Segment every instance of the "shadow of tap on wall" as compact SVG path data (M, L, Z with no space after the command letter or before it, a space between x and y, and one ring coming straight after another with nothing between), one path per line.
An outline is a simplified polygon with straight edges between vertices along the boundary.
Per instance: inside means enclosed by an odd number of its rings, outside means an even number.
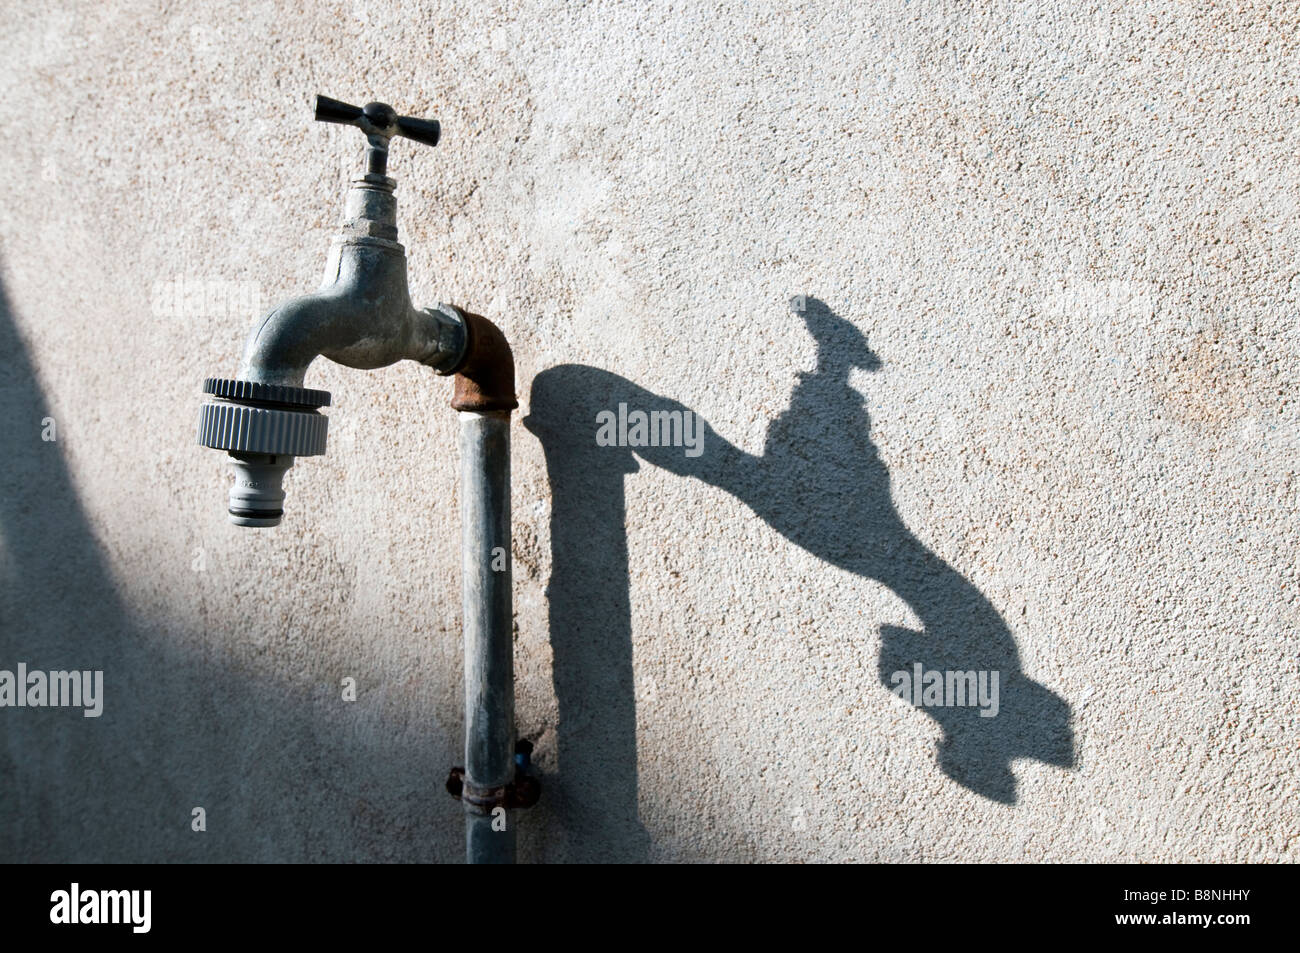
M527 425L544 444L553 491L550 620L560 718L560 767L575 795L589 799L595 813L612 797L617 818L635 809L635 710L632 679L623 475L638 469L634 455L664 469L726 490L791 542L828 563L889 587L921 619L921 631L882 625L881 684L913 702L943 728L938 764L951 779L986 798L1009 805L1017 801L1012 759L1029 758L1069 769L1075 762L1070 710L1065 701L1023 674L1017 646L1004 619L976 588L907 529L892 503L889 473L870 438L870 422L862 396L848 384L853 369L877 370L881 363L860 331L817 299L800 297L796 307L817 343L817 367L799 376L787 409L770 423L762 455L748 455L703 423L703 450L674 445L599 446L597 429L620 408L693 414L690 409L598 368L569 364L544 371L534 382ZM572 709L604 722L600 728L565 722ZM956 694L981 686L990 694L989 704Z

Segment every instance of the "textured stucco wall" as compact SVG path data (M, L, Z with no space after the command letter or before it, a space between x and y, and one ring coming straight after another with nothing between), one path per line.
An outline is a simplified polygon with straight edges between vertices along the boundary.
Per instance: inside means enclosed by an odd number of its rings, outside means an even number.
M547 791L521 830L522 860L1295 860L1297 847L1297 302L1300 298L1300 4L1116 3L717 4L565 3L123 3L7 4L0 18L4 201L1 219L0 667L104 669L105 713L0 709L0 859L460 859L459 808L441 789L462 745L455 423L447 382L412 364L364 374L319 361L307 383L333 391L330 452L291 470L286 522L274 531L237 531L223 515L229 466L193 441L201 378L232 374L253 310L315 287L361 137L310 121L312 95L385 102L445 124L438 149L397 141L391 161L416 302L457 301L496 319L516 347L522 408L513 430L519 730L534 739ZM881 683L895 662L1002 671L1002 712L989 721L910 708ZM619 404L698 411L711 428L703 456L595 447L595 411ZM221 281L240 293L165 312L158 282ZM340 700L342 677L359 680L356 703ZM192 807L206 808L207 832L190 831Z

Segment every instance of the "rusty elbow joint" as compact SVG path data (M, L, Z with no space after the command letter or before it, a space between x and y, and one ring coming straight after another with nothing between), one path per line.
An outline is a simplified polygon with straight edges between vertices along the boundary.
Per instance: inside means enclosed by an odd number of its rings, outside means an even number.
M508 342L499 328L482 316L457 308L464 318L467 338L464 355L459 363L446 373L455 374L454 391L450 406L457 411L482 413L497 412L508 413L518 407L514 387L514 361Z

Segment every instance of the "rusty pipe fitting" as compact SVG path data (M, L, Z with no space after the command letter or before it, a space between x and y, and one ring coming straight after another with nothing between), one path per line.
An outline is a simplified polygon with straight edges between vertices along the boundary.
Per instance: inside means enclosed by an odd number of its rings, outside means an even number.
M463 357L458 364L445 373L455 375L453 398L449 406L458 411L483 413L492 412L510 412L518 407L514 386L514 364L512 352L504 335L493 323L479 315L457 307L465 322L466 343Z

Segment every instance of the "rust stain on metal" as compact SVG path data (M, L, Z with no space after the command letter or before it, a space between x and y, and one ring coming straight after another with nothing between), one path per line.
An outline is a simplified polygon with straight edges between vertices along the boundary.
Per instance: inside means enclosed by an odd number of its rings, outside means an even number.
M467 342L464 359L450 372L455 374L454 390L451 407L457 411L486 412L499 411L510 412L518 407L514 386L514 361L509 345L503 333L491 322L485 318L461 308L460 312L466 320Z

